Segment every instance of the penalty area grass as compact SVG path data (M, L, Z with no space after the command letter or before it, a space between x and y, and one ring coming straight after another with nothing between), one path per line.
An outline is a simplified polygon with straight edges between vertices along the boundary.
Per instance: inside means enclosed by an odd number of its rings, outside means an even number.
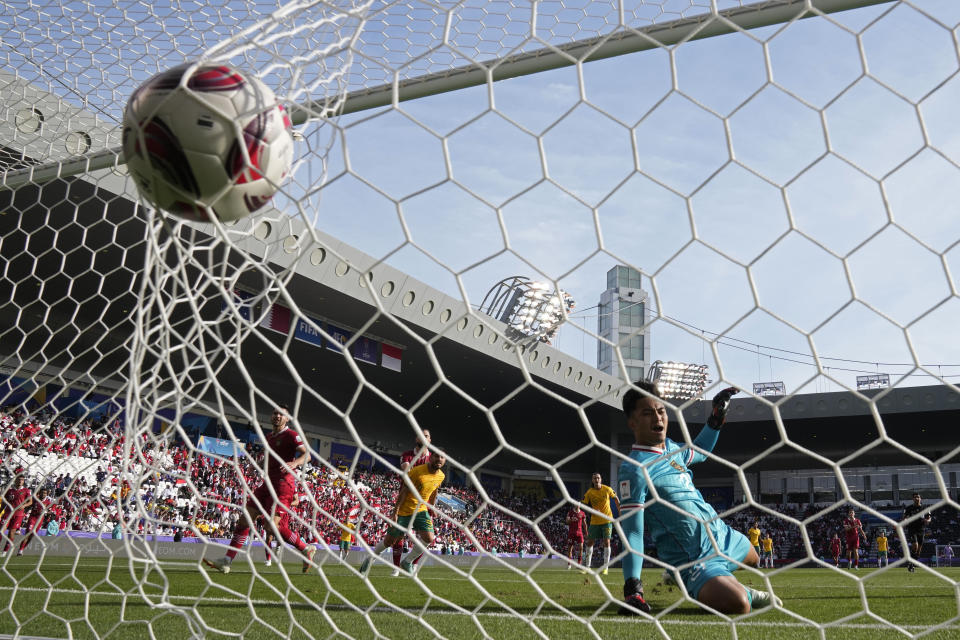
M158 565L123 559L47 558L38 566L36 557L6 558L0 565L0 602L7 603L0 613L0 634L47 638L150 638L178 640L189 638L393 638L405 640L445 637L458 640L477 638L671 638L688 640L753 639L813 640L822 637L817 625L824 625L824 637L833 640L891 640L932 630L925 638L941 640L960 638L958 612L960 568L910 573L897 566L884 571L841 572L828 569L797 569L757 574L741 571L736 574L741 581L761 589L767 576L786 611L769 610L730 620L704 611L689 601L664 612L682 599L679 589L658 584L660 570L645 571L645 591L656 620L616 615L623 583L619 569L611 569L608 576L588 575L562 569L540 569L528 574L501 568L475 568L467 576L434 563L421 569L417 579L390 576L392 568L377 562L367 582L329 556L318 572L302 575L299 562L266 568L258 562L255 572L241 555L228 576L200 568L196 563L162 562Z

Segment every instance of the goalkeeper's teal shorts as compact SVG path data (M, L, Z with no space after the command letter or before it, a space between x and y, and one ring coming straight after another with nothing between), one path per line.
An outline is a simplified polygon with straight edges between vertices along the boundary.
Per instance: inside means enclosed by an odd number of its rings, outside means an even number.
M713 553L690 567L680 570L680 575L688 592L692 598L696 599L701 588L712 578L729 575L741 566L732 560L742 561L746 558L751 547L748 538L741 533L727 526L715 528L714 532L717 537L717 545L723 555Z

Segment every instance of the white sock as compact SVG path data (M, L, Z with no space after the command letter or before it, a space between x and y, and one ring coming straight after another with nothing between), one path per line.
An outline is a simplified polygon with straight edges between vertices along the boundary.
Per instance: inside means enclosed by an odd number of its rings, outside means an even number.
M611 548L609 547L604 547L604 567L605 569L609 565L611 552Z
M586 552L586 555L584 565L589 568L591 566L592 560L593 551L593 547L589 547Z

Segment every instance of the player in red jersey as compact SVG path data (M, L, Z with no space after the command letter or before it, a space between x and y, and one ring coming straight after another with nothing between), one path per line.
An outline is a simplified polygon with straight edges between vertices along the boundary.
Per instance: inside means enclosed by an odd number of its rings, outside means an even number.
M427 445L431 443L431 435L429 429L423 429L423 441L418 437L416 440L414 449L408 450L402 453L400 459L400 470L403 475L412 468L429 462L430 457L430 453ZM404 544L405 540L402 536L392 547L394 570L391 577L397 577L401 575L400 564L404 551ZM422 553L413 560L414 571L415 572L422 557Z
M243 547L258 516L264 515L267 525L271 524L278 538L292 545L304 556L303 572L308 573L317 547L308 545L294 532L289 528L289 520L283 521L284 512L290 509L297 496L295 470L306 463L310 455L298 432L288 425L290 418L288 406L280 405L272 412L272 432L266 436L266 445L264 453L264 466L267 474L264 482L247 501L244 512L235 527L228 551L223 558L213 561L202 559L206 565L223 573L229 573L231 565L239 549Z
M577 502L572 510L567 513L566 522L568 526L568 544L569 542L568 557L572 560L568 564L567 569L573 569L573 562L582 563L583 556L584 530L586 516Z
M27 520L26 535L20 545L17 554L18 556L22 556L25 549L33 537L35 533L42 525L45 514L52 504L52 501L49 497L49 493L47 488L41 488L37 493L36 497L32 502Z
M832 539L830 541L830 547L829 545L830 552L833 557L833 560L836 567L839 567L839 561L841 553L841 542L837 533L835 532Z
M4 522L6 532L4 548L2 553L5 554L10 550L14 536L19 532L28 509L33 503L31 490L25 486L25 478L21 475L17 475L14 481L14 485L3 496Z
M847 567L855 570L859 570L859 547L861 535L865 539L861 521L855 515L854 509L850 508L843 522L843 526L846 534L846 547L848 563Z

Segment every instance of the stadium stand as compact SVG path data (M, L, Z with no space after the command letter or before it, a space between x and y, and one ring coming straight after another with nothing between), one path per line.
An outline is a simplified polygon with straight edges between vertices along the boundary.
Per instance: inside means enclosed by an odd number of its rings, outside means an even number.
M245 494L244 483L253 490L260 481L257 469L262 463L263 447L248 443L238 461L209 454L179 439L160 446L145 440L130 449L133 464L123 465L125 429L120 420L88 419L79 422L49 413L27 414L20 408L6 408L0 412L0 449L4 453L0 477L5 487L14 475L26 474L27 486L36 489L47 486L55 500L43 524L55 519L61 531L110 532L120 522L126 531L171 536L225 538L238 518ZM492 494L488 503L470 486L445 486L438 507L442 514L437 523L436 553L456 553L482 550L504 554L540 555L549 552L543 538L555 549L566 548L565 508L555 509L556 501L527 495ZM341 531L339 524L356 518L360 537L369 542L382 538L389 523L380 515L390 510L401 485L398 477L391 472L357 469L351 474L352 486L331 466L310 465L302 477L302 488L314 498L300 500L293 528L310 542L336 545ZM763 510L747 506L726 519L734 527L744 532L756 521L772 535L778 565L807 558L799 526ZM775 512L802 521L835 506L807 526L815 555L827 557L827 542L835 531L840 532L843 512L839 505L776 505ZM929 530L929 544L952 544L960 541L960 525L954 512L937 509ZM887 527L878 518L863 515L869 540L864 549L868 559L875 555L873 540L878 529ZM130 505L135 498L154 515L152 524L134 516ZM899 520L902 508L887 504L875 507L893 520ZM139 461L158 466L164 471L141 478ZM902 556L899 540L891 535L891 559ZM538 523L539 532L520 521L517 515Z

